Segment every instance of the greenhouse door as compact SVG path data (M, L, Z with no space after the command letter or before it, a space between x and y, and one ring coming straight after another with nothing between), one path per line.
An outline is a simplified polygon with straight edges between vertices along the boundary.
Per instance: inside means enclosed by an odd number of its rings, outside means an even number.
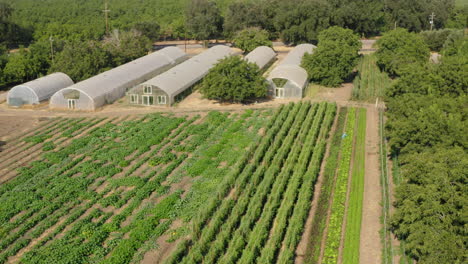
M152 96L147 95L143 95L142 97L143 101L143 105L150 106L150 105L154 105L154 97Z
M68 109L75 109L76 107L76 99L68 99Z
M275 88L275 98L284 98L284 94L285 94L284 88Z

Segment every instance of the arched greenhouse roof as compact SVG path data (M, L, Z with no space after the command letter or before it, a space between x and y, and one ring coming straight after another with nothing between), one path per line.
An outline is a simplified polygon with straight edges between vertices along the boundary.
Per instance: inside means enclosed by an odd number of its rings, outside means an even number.
M279 64L279 66L284 65L295 65L300 66L302 61L302 59L305 53L313 53L313 51L316 47L315 45L309 44L301 44L292 49L288 54Z
M247 55L246 55L244 59L249 62L254 63L261 69L262 69L266 66L276 57L276 53L275 52L272 48L265 46L260 46L255 49Z
M217 45L195 56L180 64L165 72L146 82L141 84L142 86L147 85L151 85L157 87L165 92L169 96L173 98L196 83L203 78L218 61L228 56L232 55L232 51L229 47L222 45Z
M307 71L303 69L303 68L296 65L281 65L277 67L269 74L268 80L271 80L279 78L280 79L285 79L290 81L291 82L296 86L302 88L307 84L308 76Z
M14 87L8 92L7 99L8 104L18 106L25 104L39 104L39 102L49 99L54 93L66 87L70 86L74 84L69 76L61 72L57 72L34 80Z
M65 92L73 90L85 95L92 100L92 107L82 110L93 110L107 103L111 103L124 96L126 90L153 77L161 71L176 64L186 57L186 54L180 49L176 47L168 47L135 60L80 82L58 92L52 96L50 106L53 108L66 108L66 103L64 97Z
M297 46L292 50L288 54L269 75L267 79L270 81L271 85L275 86L272 80L278 78L285 79L289 81L299 88L303 89L307 83L308 79L308 75L305 69L304 70L301 66L302 59L305 53L312 53L316 46L309 44L302 44Z

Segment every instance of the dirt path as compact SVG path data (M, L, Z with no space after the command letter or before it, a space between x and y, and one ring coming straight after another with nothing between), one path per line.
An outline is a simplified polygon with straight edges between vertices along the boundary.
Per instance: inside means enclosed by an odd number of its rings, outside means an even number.
M363 211L360 238L360 263L366 264L373 263L381 263L381 257L382 247L379 233L381 228L380 218L381 214L381 194L380 181L379 158L379 134L378 130L379 118L377 109L374 107L367 107L366 141L366 146L365 148L366 154L364 188Z

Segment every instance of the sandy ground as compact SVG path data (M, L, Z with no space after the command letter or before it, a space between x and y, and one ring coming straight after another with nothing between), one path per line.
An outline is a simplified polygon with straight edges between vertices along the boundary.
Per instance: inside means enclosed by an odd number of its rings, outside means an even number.
M375 263L381 263L382 259L381 258L382 247L379 232L382 227L380 222L381 210L381 192L380 181L379 158L379 139L378 126L379 122L378 111L375 107L367 107L367 114L366 137L366 146L365 148L366 154L363 210L360 238L360 263L364 264Z

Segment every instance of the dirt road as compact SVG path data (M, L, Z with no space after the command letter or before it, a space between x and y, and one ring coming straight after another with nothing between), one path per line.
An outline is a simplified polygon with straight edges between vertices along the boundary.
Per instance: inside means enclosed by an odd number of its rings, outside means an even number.
M381 257L382 247L379 232L381 228L380 218L382 210L381 205L381 191L380 182L379 159L379 135L378 126L379 122L378 111L374 106L368 106L367 111L366 140L366 152L365 173L364 194L361 231L360 248L360 263L364 264L377 263L381 263Z

